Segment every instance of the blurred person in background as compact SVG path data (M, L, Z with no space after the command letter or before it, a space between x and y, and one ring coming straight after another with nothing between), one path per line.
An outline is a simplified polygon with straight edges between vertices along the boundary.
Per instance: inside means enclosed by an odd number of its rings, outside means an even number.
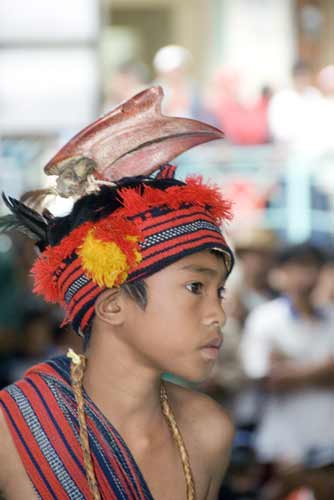
M317 76L317 83L322 95L322 104L319 110L319 116L317 122L317 129L314 140L320 153L328 152L329 151L334 152L334 139L333 134L334 112L334 65L328 65L320 70ZM332 175L331 179L333 188L334 177Z
M239 431L236 436L233 443L230 462L223 484L221 488L218 500L260 500L261 496L261 477L262 473L260 464L257 463L256 456L252 441L252 434L246 431Z
M169 45L159 49L155 55L153 61L153 66L156 74L154 84L162 85L165 95L165 99L162 109L164 114L174 116L182 116L190 118L194 118L210 120L204 113L201 94L199 87L196 82L191 76L192 55L189 50L184 47L176 45Z
M39 298L33 298L31 287L31 279L29 275L29 271L33 261L35 252L31 241L28 241L20 235L16 234L2 235L2 237L7 237L10 244L8 251L4 253L0 253L0 280L2 285L0 289L0 387L3 387L11 381L10 367L16 356L17 349L20 339L20 335L24 319L23 309L25 304L32 300L36 305L41 303Z
M268 229L258 227L254 227L243 233L238 236L235 241L235 247L238 263L240 266L240 273L238 283L234 283L230 296L234 309L231 310L231 314L240 322L242 328L248 315L255 307L264 303L273 298L275 294L269 283L268 276L274 262L276 252L279 242L275 233Z
M272 279L281 292L282 296L258 307L250 314L246 322L245 331L241 344L241 358L245 373L266 392L256 438L256 448L260 462L273 463L280 467L293 464L301 464L311 450L321 450L329 445L334 447L333 404L334 369L333 317L334 307L320 308L315 307L312 301L312 294L315 288L324 259L323 253L317 248L308 243L287 247L279 253Z
M55 329L50 309L46 307L40 308L36 307L25 310L22 320L22 325L20 333L20 340L17 347L15 355L10 364L9 371L10 381L13 382L21 378L30 367L62 352L55 344L54 333Z
M120 103L125 101L145 88L149 80L147 68L139 61L131 60L123 63L116 67L111 76L108 82L106 90L103 108L103 112L106 113Z
M333 112L334 100L334 65L328 65L320 70L317 77L318 86L324 97L329 108L331 107L331 111Z
M254 145L266 143L269 139L268 121L267 116L269 103L271 96L271 90L268 86L264 86L260 94L255 98L245 97L241 94L244 82L239 72L231 68L224 68L217 73L209 84L206 99L206 107L215 117L219 127L223 129L227 140L233 144L240 145Z
M15 277L15 272L11 261L2 254L0 254L0 280L2 285L0 289L0 389L10 383L9 368L10 361L15 352L17 339L18 316L11 305L16 302L17 296L17 285Z
M311 450L304 459L303 463L297 466L282 468L276 475L275 479L266 485L265 490L265 500L332 500L334 488L334 456L333 443L328 443L328 446L318 450Z
M291 87L280 90L274 94L270 102L268 110L268 114L270 133L275 142L303 149L309 146L309 141L312 143L313 134L316 133L319 124L318 119L322 101L321 95L318 89L311 85L311 71L309 65L303 61L298 61L293 65L291 73L292 83Z
M333 306L334 302L334 255L333 251L330 253L328 253L326 260L320 271L319 279L316 287L313 294L313 301L316 307L328 307Z

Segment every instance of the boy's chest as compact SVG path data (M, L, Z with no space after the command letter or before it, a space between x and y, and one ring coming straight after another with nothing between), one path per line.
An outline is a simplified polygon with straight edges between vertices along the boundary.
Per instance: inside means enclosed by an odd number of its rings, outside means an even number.
M178 449L171 443L162 449L150 450L136 457L137 462L146 481L154 500L186 500L186 482L181 460ZM11 456L11 469L12 473L7 476L4 486L3 492L6 500L36 500L37 496L31 483L18 456ZM196 447L190 445L188 448L192 472L195 479L196 494L198 500L206 500L209 488L209 474L205 467L205 454L201 455Z
M186 500L186 480L179 451L173 442L161 448L139 455L135 457L154 500ZM196 446L187 445L187 450L189 454L191 470L194 478L197 500L205 500L208 494L210 482L210 475L206 466L205 451L201 454Z

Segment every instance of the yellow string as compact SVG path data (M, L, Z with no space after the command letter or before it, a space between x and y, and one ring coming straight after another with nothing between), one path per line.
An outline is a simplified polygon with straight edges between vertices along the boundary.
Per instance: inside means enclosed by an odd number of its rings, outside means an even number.
M71 360L71 382L75 397L78 409L78 415L80 434L80 442L83 453L84 463L88 484L94 500L101 500L96 478L93 466L89 442L84 406L84 400L82 392L82 383L84 372L86 365L86 357L77 355L74 351L70 349L67 355Z

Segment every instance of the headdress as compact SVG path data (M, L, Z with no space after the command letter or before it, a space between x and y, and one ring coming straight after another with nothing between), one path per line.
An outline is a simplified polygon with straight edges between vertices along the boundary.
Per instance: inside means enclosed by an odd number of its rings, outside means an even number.
M41 252L32 269L35 283L34 291L43 295L47 301L59 303L63 306L76 331L84 334L93 317L95 300L104 289L145 278L185 256L206 249L214 249L222 253L229 273L233 264L233 256L221 232L222 223L231 218L230 203L223 199L218 187L206 185L200 178L189 178L182 182L174 179L175 167L167 163L180 153L195 145L222 137L222 133L213 127L194 120L163 116L160 111L162 92L160 86L144 91L89 126L72 139L45 167L45 173L57 176L55 192L64 197L74 196L77 200L70 214L64 217L53 217L47 210L41 214L20 201L4 196L4 200L14 215L2 218L2 229L18 228L33 237ZM40 199L42 190L27 196L25 201Z

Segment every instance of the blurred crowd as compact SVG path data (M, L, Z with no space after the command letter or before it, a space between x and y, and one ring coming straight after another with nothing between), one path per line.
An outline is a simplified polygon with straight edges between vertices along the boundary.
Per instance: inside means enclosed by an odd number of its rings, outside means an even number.
M219 497L224 500L332 500L334 488L334 333L334 254L329 241L321 247L309 242L291 245L282 242L278 233L262 227L251 227L232 240L237 258L236 268L227 286L225 307L228 319L224 328L224 342L220 358L209 381L201 387L229 410L236 424L236 434L229 468ZM256 96L245 93L242 76L235 69L225 68L217 72L205 88L198 85L191 75L191 54L184 47L168 46L159 50L153 62L155 72L154 83L163 85L166 98L163 111L167 114L201 119L222 128L229 143L241 146L252 146L273 142L310 154L334 150L332 127L334 120L334 66L324 67L313 80L309 66L300 60L292 67L290 87L278 91L264 84ZM59 310L44 303L33 293L29 273L34 257L33 245L18 235L0 236L0 388L20 378L28 367L52 356L65 352L69 346L80 352L83 348ZM106 90L104 112L151 84L146 66L137 61L129 61L116 68ZM333 195L333 176L326 186Z
M323 67L314 78L310 67L305 61L297 61L291 69L290 87L280 89L273 88L265 82L255 95L248 90L247 76L235 68L227 67L217 70L209 80L200 86L192 76L192 54L182 46L171 45L161 48L156 54L153 61L155 74L154 81L150 83L148 69L139 61L127 61L115 69L106 91L105 112L116 104L125 100L151 83L162 85L166 96L164 103L164 112L169 115L190 117L209 121L224 130L226 138L230 143L243 146L264 144L273 141L299 147L306 145L316 148L333 148L333 137L331 133L331 125L334 115L334 65Z
M225 307L228 319L224 329L224 342L221 356L211 379L203 388L231 411L237 429L230 467L222 493L221 499L245 499L329 500L333 495L334 447L334 429L333 425L334 403L334 255L326 254L309 242L287 246L281 246L273 232L258 228L236 243L237 269L228 286Z

